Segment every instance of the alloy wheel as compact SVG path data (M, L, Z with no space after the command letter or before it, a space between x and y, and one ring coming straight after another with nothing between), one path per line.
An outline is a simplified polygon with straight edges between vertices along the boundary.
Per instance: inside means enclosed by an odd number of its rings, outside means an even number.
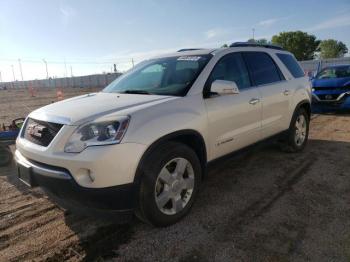
M296 130L295 131L295 142L297 146L301 146L304 142L306 137L307 127L307 122L305 116L301 114L297 117L295 125Z
M158 209L163 213L169 215L173 215L178 213L185 208L191 198L193 192L195 181L194 171L192 166L190 162L183 158L174 158L167 163L161 170L158 176L155 187L155 199Z

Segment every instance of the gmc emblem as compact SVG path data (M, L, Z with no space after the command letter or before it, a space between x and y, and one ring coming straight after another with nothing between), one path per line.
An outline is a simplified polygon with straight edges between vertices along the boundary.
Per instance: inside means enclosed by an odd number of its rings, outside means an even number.
M46 127L38 124L29 124L27 130L27 132L29 135L41 138L43 134L47 129Z

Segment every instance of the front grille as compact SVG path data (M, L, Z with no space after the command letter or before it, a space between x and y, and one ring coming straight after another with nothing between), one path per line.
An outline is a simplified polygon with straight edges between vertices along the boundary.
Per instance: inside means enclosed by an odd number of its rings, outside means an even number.
M339 95L336 95L329 94L325 95L318 95L319 99L322 100L335 100L337 99Z
M24 138L32 142L32 143L46 147L48 146L57 134L62 127L64 125L54 123L36 120L29 118L27 122L24 131L24 135L23 133Z

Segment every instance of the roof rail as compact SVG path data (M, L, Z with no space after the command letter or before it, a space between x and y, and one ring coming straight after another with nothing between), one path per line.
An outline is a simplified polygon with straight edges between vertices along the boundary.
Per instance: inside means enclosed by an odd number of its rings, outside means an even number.
M263 44L247 42L234 42L228 47L262 47L274 49L281 50L285 50L280 46L272 44Z
M183 48L185 49L181 49L176 52L192 51L198 50L202 50L202 48Z

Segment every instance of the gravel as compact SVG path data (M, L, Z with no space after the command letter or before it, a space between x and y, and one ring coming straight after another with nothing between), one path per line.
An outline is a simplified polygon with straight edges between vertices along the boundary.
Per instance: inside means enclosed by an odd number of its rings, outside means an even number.
M134 219L122 224L112 219L98 219L80 216L60 209L54 204L37 188L32 192L17 182L13 166L0 169L0 261L37 260L46 261L101 261L105 260L120 261L350 261L350 181L349 177L350 155L350 117L346 115L318 115L313 117L310 132L311 140L302 154L292 154L282 153L276 144L263 144L214 162L210 165L208 175L203 182L197 199L189 215L177 224L167 228L153 228Z

